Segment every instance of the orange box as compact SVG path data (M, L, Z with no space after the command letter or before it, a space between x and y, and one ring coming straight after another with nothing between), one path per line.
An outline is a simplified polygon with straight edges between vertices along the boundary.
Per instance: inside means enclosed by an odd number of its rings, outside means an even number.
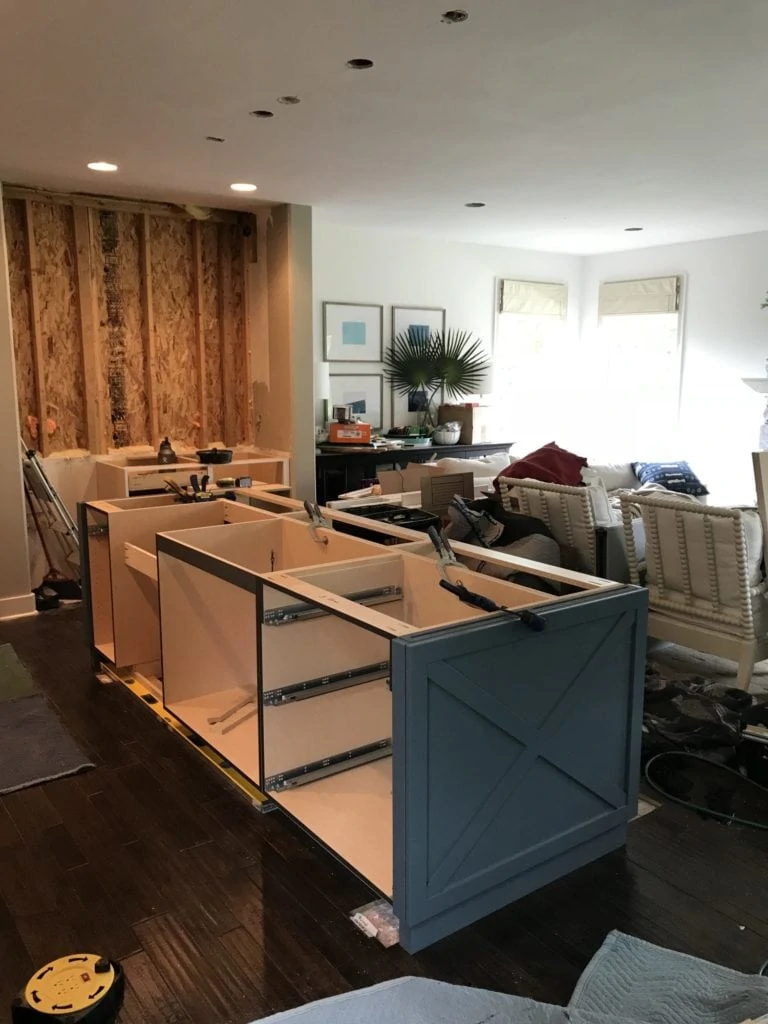
M333 444L368 444L371 440L371 425L362 423L346 423L332 422L330 425L329 442Z

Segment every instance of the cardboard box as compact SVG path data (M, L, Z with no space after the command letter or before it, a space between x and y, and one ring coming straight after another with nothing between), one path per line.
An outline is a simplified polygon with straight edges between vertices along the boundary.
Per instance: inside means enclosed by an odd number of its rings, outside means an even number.
M382 494L395 494L420 490L422 478L439 472L434 463L412 463L407 465L401 470L381 470L377 474Z
M459 422L462 426L458 444L477 444L491 441L491 410L489 406L471 405L446 405L439 406L438 413L438 423Z

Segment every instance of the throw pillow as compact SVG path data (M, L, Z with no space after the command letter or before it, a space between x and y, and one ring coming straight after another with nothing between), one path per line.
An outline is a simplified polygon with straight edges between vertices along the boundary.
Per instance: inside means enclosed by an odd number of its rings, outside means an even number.
M581 469L587 465L587 459L561 448L556 443L552 442L519 459L501 472L493 483L497 490L499 477L518 479L532 479L544 482L576 486L582 484Z
M633 469L641 484L658 484L674 492L695 496L704 496L709 494L708 490L691 469L687 461L680 462L650 463L639 462L633 464Z

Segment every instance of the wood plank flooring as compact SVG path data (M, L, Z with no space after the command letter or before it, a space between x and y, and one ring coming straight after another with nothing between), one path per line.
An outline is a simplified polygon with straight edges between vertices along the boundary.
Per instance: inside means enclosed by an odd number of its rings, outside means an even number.
M673 807L663 808L633 823L628 849L611 855L412 958L399 948L387 951L360 935L347 920L348 912L370 899L369 890L278 812L259 816L244 799L121 687L100 685L92 678L77 608L0 624L0 642L10 642L57 707L69 730L98 766L94 772L0 797L0 1018L34 967L49 959L77 949L101 952L124 961L128 988L122 1024L241 1024L300 1003L406 974L517 993L552 1002L565 1002L587 961L613 927L753 973L768 956L767 834L726 827Z

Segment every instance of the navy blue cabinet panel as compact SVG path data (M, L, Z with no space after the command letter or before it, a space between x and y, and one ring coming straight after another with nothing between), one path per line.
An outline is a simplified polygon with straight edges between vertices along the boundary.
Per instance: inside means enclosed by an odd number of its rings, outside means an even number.
M400 920L400 943L413 952L624 843L627 823L636 814L647 607L645 592L621 587L613 592L541 609L547 628L538 633L509 616L392 641L393 690L394 908Z

